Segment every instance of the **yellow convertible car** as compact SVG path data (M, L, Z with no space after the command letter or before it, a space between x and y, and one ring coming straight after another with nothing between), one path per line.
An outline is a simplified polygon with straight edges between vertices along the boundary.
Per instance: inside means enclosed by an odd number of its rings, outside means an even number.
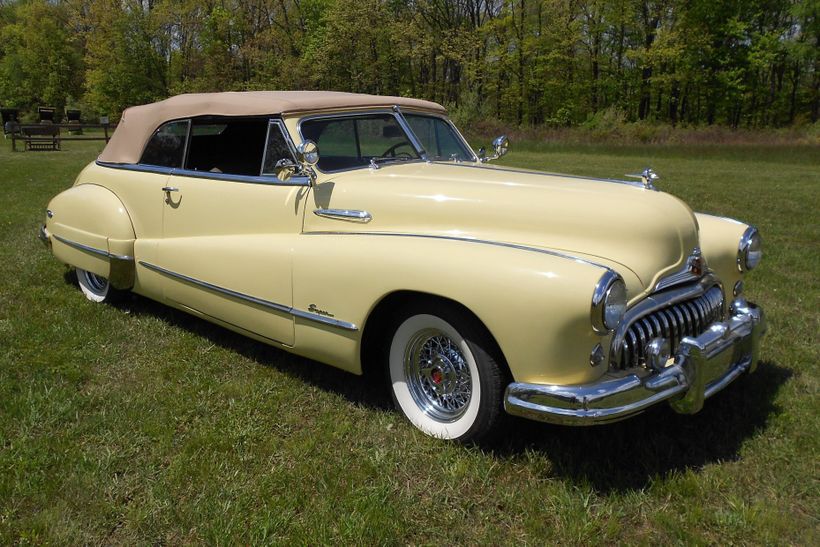
M761 309L743 299L743 276L761 261L761 240L756 228L731 219L696 213L680 200L655 188L656 175L648 169L634 180L604 180L491 166L487 162L507 152L507 139L497 138L491 154L471 149L439 104L415 99L328 92L245 92L183 95L126 110L112 138L98 158L80 173L72 187L51 199L40 236L58 260L74 268L83 294L99 303L129 290L188 312L277 347L358 374L384 375L397 407L420 431L441 438L472 442L497 431L505 413L558 424L599 424L627 418L665 400L681 413L696 413L708 398L756 366L765 323Z

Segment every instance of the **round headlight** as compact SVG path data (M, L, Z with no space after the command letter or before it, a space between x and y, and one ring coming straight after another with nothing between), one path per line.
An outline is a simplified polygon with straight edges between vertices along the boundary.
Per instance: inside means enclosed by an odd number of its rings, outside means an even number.
M748 227L739 241L737 263L740 271L743 272L753 269L758 265L762 257L762 239L758 231L755 227Z
M627 308L627 293L625 284L620 276L612 271L608 271L602 277L597 284L593 293L591 312L591 322L594 330L601 334L605 334L615 329L623 318Z

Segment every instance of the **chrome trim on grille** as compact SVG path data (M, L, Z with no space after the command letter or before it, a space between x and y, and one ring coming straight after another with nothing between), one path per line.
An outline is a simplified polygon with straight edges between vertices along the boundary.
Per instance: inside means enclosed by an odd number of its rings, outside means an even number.
M692 321L685 309L676 307L669 307L674 304L699 297L715 285L722 288L720 283L713 273L709 272L702 277L694 284L674 287L661 292L651 294L630 308L616 330L612 339L610 347L610 366L617 369L624 368L621 363L621 349L628 336L628 331L632 324L643 317L662 309L667 309L667 320L675 322L678 331L675 335L680 336L680 328ZM640 338L640 331L635 335ZM641 340L634 340L635 344Z
M369 212L361 210L339 209L319 209L314 210L314 214L321 217L339 220L366 223L370 222L372 220L372 216Z
M646 346L652 339L661 338L669 340L672 353L676 352L683 338L700 336L712 324L723 319L724 297L720 285L713 285L700 295L673 303L632 320L626 330L626 335L620 347L612 346L613 353L618 357L617 364L613 363L613 367L622 369L646 366Z
M601 268L611 272L616 273L608 266L572 255L555 251L516 244L465 237L423 234L381 232L356 232L334 231L315 231L311 232L305 232L301 235L345 235L368 236L409 237L455 241L482 244L514 249L545 254L571 260L576 262Z
M655 287L655 291L659 291L674 286L691 282L697 279L699 277L692 273L688 268L686 269L670 275L659 280Z
M700 248L696 246L687 258L685 265L682 269L659 280L655 286L654 290L659 291L670 287L695 281L703 274L707 267Z
M151 270L207 289L230 297L245 301L277 311L285 313L312 321L329 325L346 330L356 331L358 328L355 324L327 317L301 310L285 305L255 297L250 295L215 285L189 276L172 271L144 261L139 261L139 264Z

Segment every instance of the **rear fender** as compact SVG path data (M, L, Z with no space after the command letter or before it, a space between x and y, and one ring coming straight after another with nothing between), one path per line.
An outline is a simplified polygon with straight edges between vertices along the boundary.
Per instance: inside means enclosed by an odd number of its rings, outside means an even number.
M102 186L91 184L79 184L57 195L49 202L46 226L54 256L63 263L106 277L116 289L130 289L134 283L134 248L135 234L130 217L125 207L115 194Z

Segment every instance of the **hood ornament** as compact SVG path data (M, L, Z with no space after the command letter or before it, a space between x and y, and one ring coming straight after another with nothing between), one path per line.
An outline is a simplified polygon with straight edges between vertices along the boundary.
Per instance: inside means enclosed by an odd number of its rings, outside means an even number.
M639 174L625 174L626 177L639 179L642 181L644 188L648 189L655 190L654 181L660 180L660 176L655 173L652 169L647 167Z

